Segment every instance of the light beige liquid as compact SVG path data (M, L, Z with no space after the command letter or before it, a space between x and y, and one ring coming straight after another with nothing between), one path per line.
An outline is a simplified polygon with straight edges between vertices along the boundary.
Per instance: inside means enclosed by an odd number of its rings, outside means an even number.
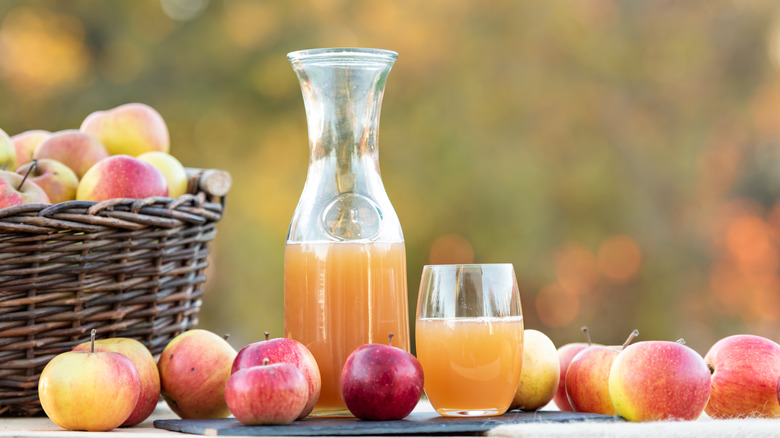
M403 242L385 243L318 242L314 243L288 243L285 250L284 276L285 336L299 341L308 347L317 361L322 378L322 393L313 415L348 414L340 392L340 375L347 357L359 346L369 343L388 343L388 333L393 333L393 346L409 351L408 301L407 294L405 247Z
M444 319L440 318L418 319L416 323L416 336L417 356L423 368L425 393L434 408L439 414L453 416L486 415L499 415L505 413L513 400L521 371L523 350L523 321L522 316L503 318L480 318Z

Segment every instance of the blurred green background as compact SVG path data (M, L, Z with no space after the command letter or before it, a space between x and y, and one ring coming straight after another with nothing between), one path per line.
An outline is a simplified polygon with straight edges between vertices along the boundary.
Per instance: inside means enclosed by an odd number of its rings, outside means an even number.
M359 46L396 50L400 55L387 83L378 142L383 179L403 226L407 248L410 315L414 310L422 266L427 263L512 262L519 279L526 326L546 332L557 345L581 339L580 326L588 325L596 342L619 343L636 327L642 339L684 339L703 355L719 337L747 331L780 341L780 4L774 1L410 1L110 0L4 0L0 5L0 127L10 135L32 129L76 129L89 112L142 101L156 108L169 124L173 153L187 166L229 170L234 182L212 254L199 327L230 334L235 348L261 339L263 330L282 336L283 296L283 252L288 225L305 180L308 153L306 120L299 85L285 55L292 50L320 47Z

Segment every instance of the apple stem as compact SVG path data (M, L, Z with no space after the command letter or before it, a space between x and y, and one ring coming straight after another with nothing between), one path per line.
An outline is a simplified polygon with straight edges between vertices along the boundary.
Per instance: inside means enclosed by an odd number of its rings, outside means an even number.
M268 341L269 339L270 333L269 331L265 331L264 333L265 337L265 340Z
M683 345L686 345L686 342L684 338L681 338L677 340L676 343Z
M264 358L263 361L263 366L267 366L268 365L270 361L269 358Z
M223 338L226 342L230 336L230 334L228 333L226 334L225 335L224 333Z
M592 341L590 336L589 331L587 326L583 326L581 329L585 336L587 341L587 343L590 347L592 345Z
M91 351L93 354L95 351L95 340L97 331L96 329L92 329L90 333Z
M389 333L388 338L388 346L391 346L393 337L394 336L393 333Z
M33 159L31 162L30 166L24 176L22 180L17 188L17 191L21 191L22 187L29 175L34 169L37 165L37 159Z
M633 339L637 337L639 333L637 329L634 329L628 337L622 346L622 349L625 349L633 340Z

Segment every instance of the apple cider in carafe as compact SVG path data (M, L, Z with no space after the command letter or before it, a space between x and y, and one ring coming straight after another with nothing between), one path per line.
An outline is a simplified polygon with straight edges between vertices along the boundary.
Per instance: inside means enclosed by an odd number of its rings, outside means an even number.
M284 271L285 336L300 341L310 349L318 364L322 378L322 391L314 415L347 413L340 391L340 375L347 357L359 346L369 343L387 343L388 333L394 333L392 345L409 351L409 343L405 248L403 242L387 243L312 242L308 243L288 243L285 250Z

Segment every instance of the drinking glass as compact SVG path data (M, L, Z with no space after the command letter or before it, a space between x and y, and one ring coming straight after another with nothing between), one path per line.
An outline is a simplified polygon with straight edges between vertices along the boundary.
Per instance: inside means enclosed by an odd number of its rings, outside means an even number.
M416 324L416 340L417 356L424 370L424 390L434 409L442 416L493 416L505 413L513 400L522 365L524 327L518 287L512 264L470 264L466 265L427 265L423 269L418 300Z

